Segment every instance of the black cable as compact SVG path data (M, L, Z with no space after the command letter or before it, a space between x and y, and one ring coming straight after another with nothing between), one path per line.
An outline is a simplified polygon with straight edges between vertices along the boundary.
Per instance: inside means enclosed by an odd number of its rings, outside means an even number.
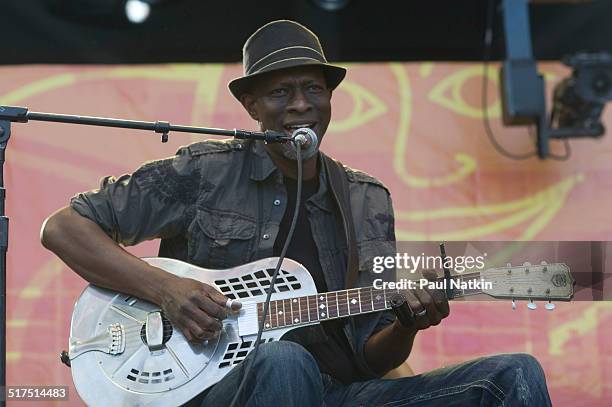
M550 153L547 157L558 161L568 161L571 156L571 149L570 144L568 139L567 138L562 141L564 141L565 153L564 155L555 155Z
M245 384L257 354L260 343L272 293L274 290L274 286L287 250L290 243L296 226L301 203L301 194L303 177L302 170L301 143L295 142L297 157L297 194L295 207L291 225L286 239L280 254L269 288L263 310L263 315L259 327L254 350L252 351L253 355L249 360L245 361L246 365L241 382L229 407L234 407Z
M565 154L561 156L562 155L557 155L551 154L549 153L548 157L554 160L561 161L568 161L571 156L571 149L569 141L566 137L564 140L563 138L565 150ZM557 119L557 113L556 109L553 108L553 109L551 113L551 117L550 121L552 127L554 124ZM558 124L557 122L557 126L558 128Z
M500 145L494 135L490 126L488 111L488 99L487 95L488 91L488 69L492 45L494 21L496 6L496 0L489 0L488 5L484 41L483 70L482 97L483 123L485 131L491 143L498 153L508 158L516 160L522 160L530 158L537 155L535 151L531 153L518 154L510 152Z

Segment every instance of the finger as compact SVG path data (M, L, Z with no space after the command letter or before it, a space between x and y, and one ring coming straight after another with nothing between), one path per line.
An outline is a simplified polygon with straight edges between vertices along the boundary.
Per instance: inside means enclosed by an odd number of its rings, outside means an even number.
M202 329L207 330L214 332L218 332L222 329L222 325L221 321L210 316L202 313L196 321Z
M204 290L208 295L211 299L213 301L218 305L225 308L228 298L220 292L213 287L208 285L206 285L204 289Z
M218 332L214 332L206 329L203 329L196 324L192 321L187 322L187 329L189 333L189 337L188 340L195 343L214 338L218 336Z
M437 308L440 313L444 317L448 316L450 312L448 301L446 294L443 290L431 289L424 287L424 288L433 298L435 302ZM438 276L435 270L425 269L420 273L429 281L434 281L438 279Z
M429 325L427 321L426 316L415 316L417 314L425 309L416 295L415 296L414 290L405 290L404 293L407 302L412 311L415 315L414 317L415 325L420 329L426 329Z
M422 276L428 280L429 281L434 281L438 278L437 274L435 270L425 269L424 268L421 272Z
M434 300L434 303L438 311L442 316L443 318L447 317L450 313L449 304L445 294L442 290L430 289L424 286L424 290L426 290Z
M227 309L225 305L221 306L217 303L210 297L208 293L204 293L203 295L197 295L192 298L199 308L209 315L220 320L226 319L227 315Z
M200 328L213 331L217 331L221 329L222 325L220 320L212 316L200 307L195 304L193 304L186 308L185 315L187 317L192 321L196 323Z
M425 290L414 290L414 295L418 298L420 302L427 312L426 316L428 321L430 325L435 325L439 324L442 318L436 307L435 302L431 295Z

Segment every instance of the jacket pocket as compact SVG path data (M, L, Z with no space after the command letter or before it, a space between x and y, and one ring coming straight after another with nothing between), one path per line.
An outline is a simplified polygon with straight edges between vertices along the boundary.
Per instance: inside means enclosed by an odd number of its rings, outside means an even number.
M256 228L256 220L237 213L207 208L199 208L193 222L190 227L190 236L188 248L190 260L195 264L208 268L223 268L234 267L246 263L250 258L253 247Z

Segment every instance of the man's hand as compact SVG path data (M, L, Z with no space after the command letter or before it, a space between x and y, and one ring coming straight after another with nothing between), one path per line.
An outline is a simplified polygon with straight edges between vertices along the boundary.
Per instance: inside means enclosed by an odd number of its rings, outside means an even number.
M222 327L221 321L226 318L228 310L226 306L228 298L211 286L193 279L179 277L172 280L165 285L160 306L171 323L183 333L188 341L195 343L214 338L218 336ZM237 302L233 302L231 311L237 311L242 306Z
M405 297L410 307L414 313L414 319L413 326L405 327L416 331L426 329L432 326L438 325L442 319L446 318L450 313L448 301L443 290L435 289L429 289L425 286L423 289L405 290L401 292ZM435 271L431 270L422 270L423 277L430 281L434 281L437 277Z

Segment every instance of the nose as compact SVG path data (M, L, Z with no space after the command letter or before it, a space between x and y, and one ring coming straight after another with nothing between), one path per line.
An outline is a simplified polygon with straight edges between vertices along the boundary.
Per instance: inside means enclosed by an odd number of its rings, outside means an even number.
M290 100L287 109L290 112L303 113L309 111L312 107L312 103L308 99L303 90L298 88L293 92L293 96Z

